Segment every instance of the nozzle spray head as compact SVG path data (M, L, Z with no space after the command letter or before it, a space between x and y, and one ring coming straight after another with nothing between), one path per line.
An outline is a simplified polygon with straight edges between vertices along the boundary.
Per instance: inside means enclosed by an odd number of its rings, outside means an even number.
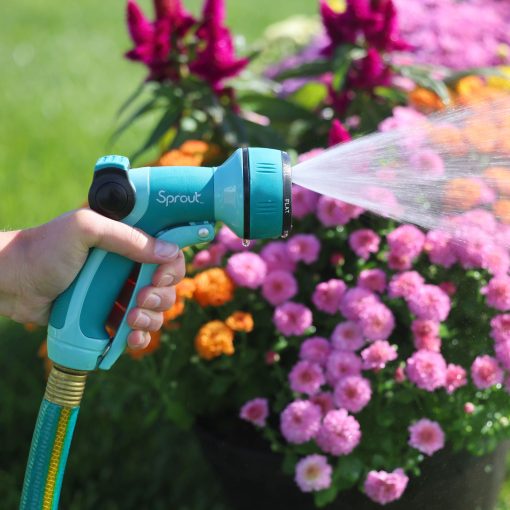
M147 167L131 169L127 158L120 156L106 156L98 160L89 194L89 207L101 214L141 229L161 240L178 244L181 248L213 240L215 232L214 225L218 220L224 223L242 239L265 239L287 236L291 228L291 168L288 155L278 150L259 148L245 148L235 151L226 162L217 167ZM77 370L109 369L124 350L130 330L126 322L127 313L136 305L136 295L141 288L151 283L156 266L147 264L136 267L134 262L115 254L93 249L74 283L56 301L52 309L48 331L48 351L50 359L61 366ZM127 301L120 303L119 298L128 279L137 281ZM124 312L111 331L111 312L115 308Z

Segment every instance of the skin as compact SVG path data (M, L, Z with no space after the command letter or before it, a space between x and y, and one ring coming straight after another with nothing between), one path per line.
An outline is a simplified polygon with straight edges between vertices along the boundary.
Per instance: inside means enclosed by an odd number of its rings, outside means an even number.
M128 337L128 345L135 349L145 348L150 340L149 331L157 331L163 324L163 312L175 303L175 286L185 275L184 255L176 245L156 240L142 231L102 216L88 209L79 209L60 216L48 223L37 227L18 231L0 232L0 314L20 323L47 324L52 303L74 280L86 260L90 248L96 247L125 256L137 262L159 264L151 285L141 289L137 296L137 307L128 313L127 322L133 330Z

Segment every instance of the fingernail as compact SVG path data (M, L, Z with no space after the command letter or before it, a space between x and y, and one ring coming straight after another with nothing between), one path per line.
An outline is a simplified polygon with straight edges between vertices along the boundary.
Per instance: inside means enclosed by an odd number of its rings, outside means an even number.
M134 327L137 328L143 329L149 326L150 324L150 317L144 313L140 313L135 322L134 323Z
M173 275L169 274L164 274L160 279L158 283L158 286L163 287L171 285L174 282L175 278Z
M179 247L176 245L171 243L167 243L162 241L156 240L154 252L156 256L167 259L173 259L178 255L179 251Z
M156 294L150 294L145 300L143 303L142 307L147 308L154 308L158 307L161 303L161 298Z

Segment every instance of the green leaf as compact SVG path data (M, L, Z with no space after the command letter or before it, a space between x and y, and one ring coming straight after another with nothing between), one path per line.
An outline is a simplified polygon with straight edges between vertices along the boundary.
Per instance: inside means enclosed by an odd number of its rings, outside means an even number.
M133 161L137 159L142 154L159 141L162 136L175 124L181 115L181 106L180 104L176 107L175 105L164 113L156 126L142 146L129 158Z
M294 68L285 70L278 74L275 79L281 81L291 78L309 77L321 75L331 70L331 63L329 59L319 59L312 62L304 63Z
M344 489L351 487L356 483L363 469L363 463L358 457L351 455L339 459L339 460L334 471L333 477L334 485L339 488Z
M256 94L242 96L242 101L243 107L250 109L262 115L266 116L273 122L289 123L295 120L315 120L316 116L314 113L286 99Z
M145 87L146 83L142 82L134 91L121 105L117 111L116 114L117 117L120 117L123 113L140 95L143 91Z
M190 427L193 422L193 417L184 406L184 404L170 398L164 398L164 410L167 417L180 427L186 429Z
M422 68L407 66L399 68L402 75L409 78L419 86L435 92L445 105L450 105L451 100L448 88L444 82L433 78L430 75L430 71Z
M289 476L294 475L295 471L296 464L298 460L298 459L297 455L289 454L285 454L284 459L282 465L282 471Z
M314 497L316 506L320 508L325 506L328 504L333 502L337 496L338 490L336 486L332 485L332 486L325 490L321 491L315 493Z
M453 87L463 78L474 75L488 77L493 76L505 78L509 77L496 68L486 68L482 67L480 68L473 68L450 74L444 81L448 86Z
M327 89L324 84L316 82L309 82L300 88L289 97L292 102L300 106L309 110L315 110L326 97L327 95Z

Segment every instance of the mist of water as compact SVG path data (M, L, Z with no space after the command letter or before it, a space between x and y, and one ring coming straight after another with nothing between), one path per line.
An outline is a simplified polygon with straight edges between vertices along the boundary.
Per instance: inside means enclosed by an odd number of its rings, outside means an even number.
M425 228L447 230L462 240L463 225L469 223L497 238L499 243L510 247L510 125L510 94L494 99L443 112L425 119L418 119L408 128L372 134L331 148L312 158L298 164L293 171L293 182L309 189L361 207L374 213Z

